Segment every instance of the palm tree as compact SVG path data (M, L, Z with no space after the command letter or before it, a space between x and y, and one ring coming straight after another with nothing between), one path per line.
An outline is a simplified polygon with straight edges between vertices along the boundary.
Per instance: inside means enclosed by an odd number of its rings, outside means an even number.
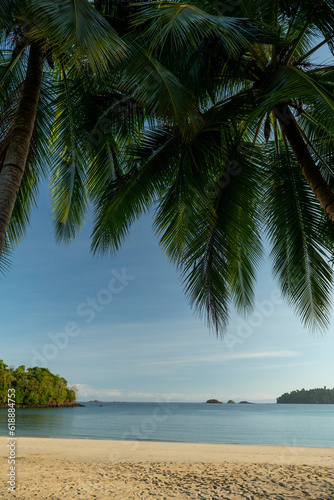
M94 107L103 104L112 115L117 127L121 125L123 136L142 128L148 113L167 116L169 121L180 118L185 114L194 122L195 107L188 92L172 74L145 51L145 44L140 44L135 36L128 34L125 42L121 38L130 30L128 2L97 1L95 10L88 0L62 0L51 5L47 0L28 0L24 2L0 0L1 33L0 60L0 249L3 265L8 248L18 243L25 231L41 180L50 173L55 207L56 231L60 239L73 237L76 229L80 228L86 211L89 197L99 186L104 175L109 175L113 167L110 163L115 139L109 137L90 155L89 147L92 143L93 115L89 111L83 116L83 103L94 97ZM128 120L122 120L121 106L127 109ZM98 119L98 126L103 127L103 119ZM129 55L122 64L125 54Z
M200 29L195 25L194 34L187 37L180 35L181 41L174 46L169 39L178 39L163 32L161 22L171 25L164 17L164 10L158 26L145 29L145 25L163 12L155 9L155 3L144 5L133 12L131 30L127 29L129 22L127 11L121 20L126 42L132 49L116 72L98 85L87 89L84 103L71 99L72 105L81 112L75 116L74 141L90 152L88 171L82 168L79 182L75 184L69 176L66 162L54 171L53 182L54 218L58 241L72 240L83 221L82 201L91 200L96 217L93 245L94 250L105 251L111 248L118 249L132 222L151 206L154 201L165 194L166 202L157 218L157 229L165 232L161 242L172 258L178 262L180 254L185 248L185 239L192 236L188 223L191 219L189 211L197 217L214 216L214 210L208 206L208 192L203 193L203 186L211 182L217 172L211 168L220 167L224 152L218 138L222 130L236 136L230 125L223 126L214 113L206 112L209 103L223 92L221 82L218 89L215 73L219 67L228 74L247 52L251 43L271 41L274 36L248 19L231 19L205 14L197 8ZM217 329L223 323L226 306L226 292L220 285L224 265L214 278L215 288L211 290L210 306ZM249 222L252 228L244 243L252 244L255 252L260 252L257 224ZM167 13L173 20L177 18L173 9L186 10L186 5L166 3ZM244 297L251 302L235 278L234 289L240 303ZM245 274L244 281L254 278L246 268L239 271L239 263L236 259L233 269ZM103 14L110 15L110 1L98 2ZM249 214L253 212L254 194L248 197ZM202 283L201 301L207 301L207 288ZM154 34L168 46L168 50L161 50ZM90 129L88 145L82 132ZM191 221L192 229L198 225L200 219ZM238 258L243 258L242 250L237 250ZM195 8L188 6L192 17ZM116 23L115 17L111 16L110 23ZM75 191L75 197L65 195ZM207 64L211 72L206 76ZM207 146L207 139L215 141ZM59 119L59 129L64 128ZM171 248L173 240L177 248ZM181 199L185 191L186 200ZM250 285L246 283L249 295Z
M191 4L165 1L142 4L134 21L135 26L150 43L150 52L175 73L196 99L200 117L196 129L188 133L159 119L128 150L128 160L117 177L112 179L97 196L92 250L103 253L118 250L133 221L149 208L154 210L154 228L167 255L181 270L187 295L196 308L219 333L224 332L228 323L228 310L231 302L244 314L254 306L254 284L262 253L263 230L270 241L273 272L287 301L300 316L304 324L314 329L326 329L329 320L333 274L330 258L333 254L334 172L332 163L333 149L334 66L314 62L313 57L318 49L327 43L331 50L334 15L332 1L242 1L229 12L229 17L220 16L221 3L194 0ZM242 18L260 22L272 35L269 41L247 39L248 46L239 35L237 44L228 36Z
M333 71L331 66L312 64L312 54L327 42L331 48L330 36L333 25L333 7L329 2L243 1L226 14L225 4L196 0L191 4L176 2L147 2L133 8L130 31L127 2L121 2L116 9L110 0L94 2L111 25L117 27L130 50L109 76L96 81L93 73L85 71L85 80L79 79L73 71L66 79L62 67L65 52L55 50L61 70L57 81L56 118L52 123L53 156L52 183L56 232L59 240L70 240L81 226L89 200L93 204L95 216L93 250L98 253L118 250L133 221L151 207L155 212L154 228L167 255L180 268L190 301L218 332L223 332L228 323L229 302L233 302L240 312L250 311L254 304L254 284L262 253L262 233L264 228L272 245L273 270L284 295L306 324L314 328L324 328L328 323L333 276L329 258L333 251L333 229L330 223L332 192L332 145ZM54 25L48 21L42 31L38 23L27 31L40 40L49 40L47 28ZM76 64L69 65L82 71L86 62L82 51L73 48ZM26 211L20 209L19 227ZM73 40L67 47L72 56ZM41 117L40 123L51 123ZM46 54L49 45L42 45Z
M40 178L47 174L46 163L50 163L56 233L59 239L72 238L81 225L90 198L94 199L101 188L104 179L117 174L115 146L121 151L128 138L140 135L149 122L162 121L172 127L177 127L181 135L193 134L201 120L195 99L178 77L163 64L148 50L149 44L135 32L129 20L132 11L126 1L116 2L104 0L94 2L95 10L87 0L64 0L52 5L46 0L27 0L23 3L0 0L2 18L1 63L0 82L3 88L0 140L0 210L3 215L0 221L0 251L6 243L6 230L10 245L16 244L22 235L29 218L29 207L34 201ZM248 22L241 20L228 27L219 34L228 47L227 52L234 55L260 32ZM103 134L97 145L94 135L106 127L106 119L111 133ZM128 160L123 150L123 164ZM52 146L50 152L49 143L50 137Z
M137 144L141 150L141 139L147 130L154 130L157 124L165 126L186 140L195 135L202 122L202 117L195 94L186 81L182 81L179 67L169 65L169 57L164 58L152 49L150 42L140 24L134 21L138 7L130 5L124 0L116 3L111 0L95 1L96 7L105 17L113 28L118 30L129 49L122 61L113 72L92 85L85 85L85 100L80 99L81 94L78 90L78 80L71 81L71 105L75 114L75 125L71 132L74 142L81 145L80 157L86 156L82 164L80 180L76 184L68 172L68 161L59 166L61 149L56 146L52 175L53 213L57 239L61 241L71 240L82 225L84 213L80 206L91 202L94 210L99 203L101 193L105 191L111 182L118 182L124 173L128 173L134 165L131 146ZM234 59L239 56L249 42L265 36L263 30L246 20L237 20L221 30L218 25L207 29L217 31L220 40L227 44L223 55ZM59 115L57 125L60 130L64 129L66 118ZM66 193L75 193L71 198Z
M56 3L51 3L45 0L34 0L16 1L0 0L1 33L0 102L1 106L0 145L0 252L17 242L24 231L29 218L29 209L35 198L39 178L44 174L48 155L47 143L53 127L52 111L55 107L53 94L57 95L60 84L65 94L67 89L67 80L72 74L84 76L89 71L96 76L108 70L112 64L119 62L125 53L125 44L97 10L92 7L88 0L62 0ZM74 162L75 151L68 150L68 156L72 155Z

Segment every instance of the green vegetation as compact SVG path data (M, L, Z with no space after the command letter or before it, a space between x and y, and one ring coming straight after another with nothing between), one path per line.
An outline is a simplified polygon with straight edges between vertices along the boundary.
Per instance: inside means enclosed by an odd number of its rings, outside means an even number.
M15 400L16 404L32 405L62 403L73 403L76 399L75 389L67 387L67 381L63 378L53 374L46 368L35 367L31 368L26 368L22 365L15 369L9 367L0 359L0 404L6 404L8 399L8 388L15 388Z
M118 252L134 221L150 208L154 206L154 229L168 258L180 269L189 301L219 334L227 330L230 303L241 313L250 312L255 304L254 287L258 267L263 255L263 231L270 242L273 273L287 302L309 328L322 330L329 326L334 278L332 264L334 233L334 179L333 158L334 136L334 68L329 62L314 59L314 52L327 42L333 51L334 10L332 1L248 0L237 2L226 11L226 3L192 0L190 5L178 2L138 2L134 23L149 43L150 52L179 79L171 94L177 110L181 101L188 110L188 119L184 120L184 111L178 116L169 115L168 120L157 119L136 141L129 157L120 162L122 172L100 191L96 199L96 216L93 234L93 250L99 253ZM156 107L160 99L158 89L151 89L151 97ZM189 91L188 99L183 93L182 85ZM260 27L268 28L267 33L261 33Z
M277 403L286 404L334 404L334 389L328 389L325 387L323 388L317 388L308 390L302 389L293 391L289 393L285 393L277 399Z
M163 251L181 272L189 302L218 334L227 331L230 303L243 314L251 312L255 303L254 287L263 252L264 231L270 243L273 273L287 302L309 328L323 330L329 325L333 284L334 226L334 119L334 65L314 58L317 50L326 44L333 54L334 0L245 0L227 5L225 1L191 0L187 3L115 0L0 0L0 247L5 253L18 243L29 223L29 214L44 177L50 178L56 236L59 241L72 241L84 223L89 207L93 215L92 251L96 253L117 252L135 220L150 209L154 215L154 229Z

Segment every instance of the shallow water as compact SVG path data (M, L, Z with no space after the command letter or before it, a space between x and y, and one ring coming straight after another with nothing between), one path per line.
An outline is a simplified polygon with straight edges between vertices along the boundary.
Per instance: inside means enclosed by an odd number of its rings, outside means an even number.
M223 404L161 403L84 403L86 407L66 408L16 409L16 436L61 437L93 439L165 441L204 443L226 443L291 446L334 447L334 405L288 405L266 404ZM7 435L7 409L0 409L0 435Z

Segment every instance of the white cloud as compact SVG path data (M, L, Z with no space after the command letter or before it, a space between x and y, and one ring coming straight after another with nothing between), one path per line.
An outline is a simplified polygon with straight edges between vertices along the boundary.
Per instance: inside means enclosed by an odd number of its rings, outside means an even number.
M256 370L269 370L274 369L291 368L299 366L303 366L314 365L314 364L319 362L315 361L311 361L309 362L303 362L291 363L287 363L271 365L265 365L257 367Z
M192 402L205 401L213 396L209 393L204 394L200 393L187 393L165 392L160 393L158 392L150 392L126 391L115 389L108 389L94 388L85 384L75 384L79 392L77 397L78 401L84 401L88 399L99 399L106 402L114 399L115 396L124 401L161 402Z
M122 390L114 389L97 389L85 384L73 384L77 387L78 391L77 400L83 400L83 398L87 398L102 399L107 400L104 398L112 398L115 396L122 396L123 394Z
M288 358L300 356L301 354L300 352L291 350L286 350L284 351L270 351L260 352L246 353L226 354L228 355L221 354L217 354L201 356L184 357L176 359L172 359L164 361L154 361L142 363L142 365L171 365L180 364L184 365L186 364L219 363L228 361L250 359L284 358Z
M169 393L157 393L149 392L151 393L139 392L129 392L125 395L134 401L139 400L150 402L150 401L157 402L193 402L204 401L213 396L208 393L204 394L198 393L177 393L173 392Z

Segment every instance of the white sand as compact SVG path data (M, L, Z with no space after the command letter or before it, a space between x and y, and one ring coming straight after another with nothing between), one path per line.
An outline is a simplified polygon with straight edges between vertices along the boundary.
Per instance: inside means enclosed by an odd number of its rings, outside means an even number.
M0 437L0 455L1 473L0 494L2 498L39 499L105 498L120 499L222 499L234 500L245 499L253 500L266 499L280 500L299 499L334 500L334 449L328 448L288 447L142 442L32 438L18 438L16 450L17 458L16 466L17 480L16 493L7 492L6 475L9 471L7 437Z

